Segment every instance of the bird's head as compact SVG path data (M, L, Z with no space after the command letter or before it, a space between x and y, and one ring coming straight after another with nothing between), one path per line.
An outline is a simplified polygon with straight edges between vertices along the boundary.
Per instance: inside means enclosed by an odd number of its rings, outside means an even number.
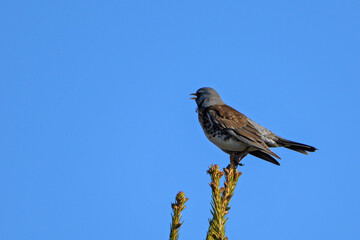
M224 104L220 96L213 88L208 87L205 87L198 89L196 93L189 94L194 96L196 97L189 98L195 100L199 109L204 108L206 108L215 105L220 105Z

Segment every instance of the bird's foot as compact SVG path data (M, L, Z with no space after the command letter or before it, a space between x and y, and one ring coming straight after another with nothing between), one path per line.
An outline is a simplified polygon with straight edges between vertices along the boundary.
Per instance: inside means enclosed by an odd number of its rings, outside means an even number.
M241 154L234 155L230 155L230 165L227 167L231 167L236 169L238 165L239 166L244 166L245 164L239 162L248 154L248 149L246 149L246 150L240 153Z
M229 163L228 168L232 168L236 169L239 166L244 166L244 164L239 162L241 161L241 160L240 156L232 155L230 157L230 165Z
M237 169L238 166L242 167L242 166L246 165L242 163L237 162L239 163L233 162L231 162L227 167L227 169L230 169L228 170L233 169Z

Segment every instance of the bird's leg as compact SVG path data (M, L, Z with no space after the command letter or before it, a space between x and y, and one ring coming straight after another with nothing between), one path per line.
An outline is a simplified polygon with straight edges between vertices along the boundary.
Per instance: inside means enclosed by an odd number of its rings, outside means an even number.
M242 166L245 164L240 163L241 160L245 157L246 157L249 152L248 150L250 149L246 148L243 152L242 151L238 157L238 165Z
M230 157L230 167L235 168L237 168L237 166L243 166L245 165L239 162L249 153L248 148L247 148L243 151L239 153L241 154L231 154Z
M231 169L236 169L238 165L239 161L237 156L232 154L230 156L230 163L227 167L228 169L233 168Z

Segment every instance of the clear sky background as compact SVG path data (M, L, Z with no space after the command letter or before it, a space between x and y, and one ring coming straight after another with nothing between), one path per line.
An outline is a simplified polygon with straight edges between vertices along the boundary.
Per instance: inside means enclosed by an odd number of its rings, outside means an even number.
M211 191L206 170L210 164L219 164L222 169L228 164L228 156L206 139L198 122L194 102L189 99L189 94L204 86L214 87L228 104L283 137L315 146L321 150L308 156L285 149L274 149L282 158L280 167L250 156L244 159L243 173L231 203L227 232L229 239L360 239L359 141L360 127L360 5L359 1L207 1L3 1L0 10L0 221L0 240L71 240L168 239L171 207L177 192L183 190L190 199L184 213L180 239L205 239L208 224Z

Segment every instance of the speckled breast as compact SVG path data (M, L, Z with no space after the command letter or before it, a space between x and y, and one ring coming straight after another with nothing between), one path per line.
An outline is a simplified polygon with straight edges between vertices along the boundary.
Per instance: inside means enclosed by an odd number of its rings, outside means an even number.
M207 138L214 144L224 151L229 153L230 152L239 152L244 151L247 147L247 146L229 133L225 129L210 121L206 113L202 111L201 113L199 110L199 121Z

